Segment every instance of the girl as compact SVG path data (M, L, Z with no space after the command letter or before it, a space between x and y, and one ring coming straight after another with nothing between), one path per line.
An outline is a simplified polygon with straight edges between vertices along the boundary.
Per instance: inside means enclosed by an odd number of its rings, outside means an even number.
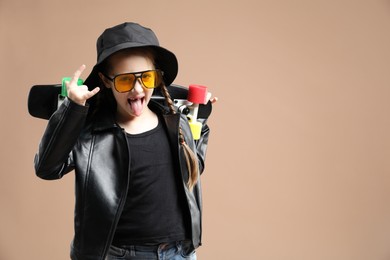
M199 176L203 170L209 133L209 129L204 120L200 139L194 142L186 116L176 112L166 87L170 85L177 75L178 66L175 54L161 47L154 33L149 29L134 23L124 23L105 30L97 41L97 63L83 86L77 86L77 81L85 68L81 66L67 85L68 97L50 119L35 158L35 169L38 176L44 179L58 179L74 169L76 182L75 233L71 248L71 259L196 259L195 249L201 245L201 216L202 202ZM150 98L155 90L165 97L166 106L161 105Z

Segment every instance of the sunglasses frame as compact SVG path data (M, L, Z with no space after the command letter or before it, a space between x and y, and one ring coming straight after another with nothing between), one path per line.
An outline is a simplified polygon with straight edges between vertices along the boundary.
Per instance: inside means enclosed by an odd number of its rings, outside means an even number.
M142 75L147 72L155 71L161 78L161 82L162 82L162 78L164 74L164 72L159 69L154 69L150 70L147 70L138 72L130 73L126 73L118 74L116 75L112 78L105 74L106 73L101 72L103 76L113 82L115 90L120 93L124 93L129 92L133 89L137 80L140 79L141 85L146 88L149 89L153 89L158 87L161 83L160 84L156 86L151 88L146 86L145 85L142 79ZM125 91L119 91L116 86L115 81L116 78L124 75L133 75L135 78L132 86L129 90Z

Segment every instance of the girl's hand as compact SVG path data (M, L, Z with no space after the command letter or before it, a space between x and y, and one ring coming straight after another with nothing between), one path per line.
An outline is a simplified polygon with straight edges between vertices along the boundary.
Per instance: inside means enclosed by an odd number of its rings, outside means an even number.
M207 94L206 103L204 104L207 104L209 100L212 104L213 104L217 102L218 101L218 97L212 97L212 93L210 92L208 92Z
M92 97L99 92L100 88L98 87L95 88L91 91L89 91L87 86L85 85L78 86L77 83L78 80L85 68L85 65L82 65L74 74L70 82L68 81L65 82L67 88L68 98L74 102L80 105L84 106L87 100Z

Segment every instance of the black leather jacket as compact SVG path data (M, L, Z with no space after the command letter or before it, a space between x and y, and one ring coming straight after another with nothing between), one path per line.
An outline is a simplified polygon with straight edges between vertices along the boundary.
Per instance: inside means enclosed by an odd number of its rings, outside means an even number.
M100 121L92 123L86 123L88 111L88 106L80 106L66 98L63 103L50 119L41 141L38 152L35 157L35 169L38 177L49 180L62 178L68 172L75 170L76 188L75 215L74 219L75 233L71 248L71 259L104 259L110 247L119 218L123 208L131 175L129 164L129 156L130 152L124 130L116 124L112 117L107 115L101 117ZM200 186L200 180L191 192L187 187L188 171L182 148L178 141L178 133L179 125L181 125L187 144L198 154L200 174L203 170L209 132L208 126L204 123L200 140L194 141L185 115L179 114L168 114L165 108L151 100L149 106L156 112L163 115L164 121L172 147L176 147L173 152L176 170L181 173L184 192L187 198L189 214L191 218L192 247L197 248L201 243L201 224L202 202Z

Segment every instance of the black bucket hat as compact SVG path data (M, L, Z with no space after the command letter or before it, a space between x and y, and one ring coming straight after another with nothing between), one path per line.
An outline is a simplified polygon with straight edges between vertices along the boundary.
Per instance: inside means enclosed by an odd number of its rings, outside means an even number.
M150 47L155 51L156 66L164 72L163 79L167 87L174 81L178 72L178 63L175 55L168 50L160 46L157 38L153 31L136 23L127 22L122 24L106 29L97 40L96 46L97 50L97 62L92 71L85 81L85 84L91 89L95 88L99 83L98 69L100 64L111 55L119 51L124 49L144 47Z

